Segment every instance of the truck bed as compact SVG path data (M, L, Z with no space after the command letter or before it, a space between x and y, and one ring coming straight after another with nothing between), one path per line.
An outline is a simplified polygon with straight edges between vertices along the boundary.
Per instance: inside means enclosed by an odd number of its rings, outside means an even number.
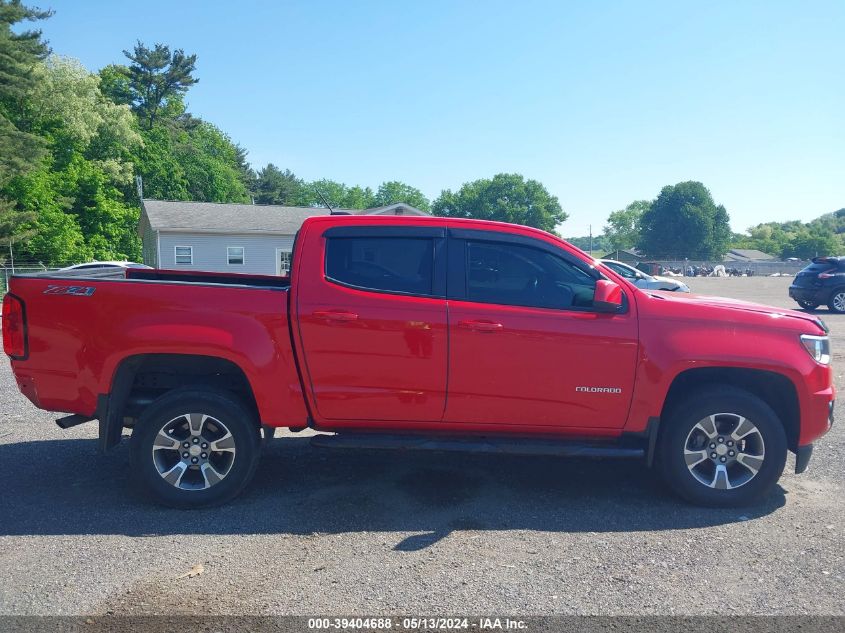
M290 342L288 315L289 278L205 272L134 269L110 271L60 271L12 276L9 293L22 298L25 305L29 344L26 359L13 360L19 387L39 408L95 417L100 397L113 391L118 370L128 359L185 355L222 359L242 370L255 393L282 394L256 402L262 420L278 424L288 420L293 410L296 423L305 419L301 391Z

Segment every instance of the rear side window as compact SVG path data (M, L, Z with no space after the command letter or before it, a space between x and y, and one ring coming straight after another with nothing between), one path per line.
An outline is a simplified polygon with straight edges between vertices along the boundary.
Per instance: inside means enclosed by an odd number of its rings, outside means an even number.
M433 295L433 273L434 253L433 240L429 238L392 237L332 237L327 239L326 256L326 275L329 280L363 289L419 295Z
M838 264L841 270L841 263L836 260L817 260L806 267L800 272L807 273L815 273L817 274L823 272L832 271L838 267Z

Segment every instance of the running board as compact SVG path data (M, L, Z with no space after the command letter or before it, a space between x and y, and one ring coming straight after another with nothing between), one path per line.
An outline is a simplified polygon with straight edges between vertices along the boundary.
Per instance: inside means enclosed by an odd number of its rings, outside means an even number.
M646 453L645 448L627 447L611 444L605 444L567 441L552 439L523 439L492 437L441 437L433 438L428 436L396 434L392 435L371 433L343 433L332 435L324 434L312 436L310 445L321 448L344 449L410 450L464 452L497 454L566 456L571 457L613 458L643 458Z
M93 417L75 414L56 419L56 424L62 429L67 429L84 423L93 420Z

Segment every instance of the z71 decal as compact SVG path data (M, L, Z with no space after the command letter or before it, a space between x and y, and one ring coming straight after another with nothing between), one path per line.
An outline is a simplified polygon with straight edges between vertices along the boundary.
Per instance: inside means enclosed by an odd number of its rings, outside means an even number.
M42 294L66 295L85 296L89 296L93 295L96 289L95 287L81 286L48 285Z

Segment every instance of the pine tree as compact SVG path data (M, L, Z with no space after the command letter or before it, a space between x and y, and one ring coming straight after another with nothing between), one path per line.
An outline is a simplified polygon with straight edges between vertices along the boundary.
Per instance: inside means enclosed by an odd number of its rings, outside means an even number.
M20 212L13 203L2 197L2 190L14 178L28 172L38 165L45 152L43 139L28 132L27 101L35 86L34 69L49 54L49 48L42 39L40 30L27 30L20 33L14 33L11 27L21 22L47 19L53 12L26 7L18 0L0 0L0 240L6 241L16 234L22 224L33 219L32 214Z

